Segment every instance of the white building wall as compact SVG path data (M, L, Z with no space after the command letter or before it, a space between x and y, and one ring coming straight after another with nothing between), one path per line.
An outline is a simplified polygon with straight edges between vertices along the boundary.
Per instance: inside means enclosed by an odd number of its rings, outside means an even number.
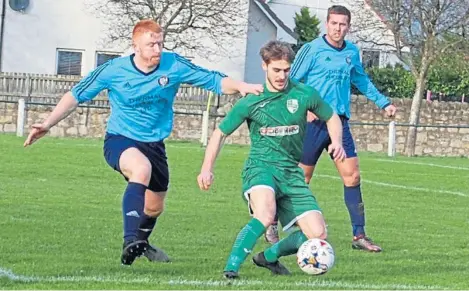
M30 2L29 8L24 13L13 11L7 3L5 22L5 31L3 43L2 71L9 72L15 72L56 74L56 66L57 49L68 49L83 51L82 68L82 74L86 74L96 66L96 51L123 52L124 48L111 47L104 47L99 45L101 37L105 27L99 20L86 11L83 0L36 0Z
M188 55L193 63L208 69L222 72L237 80L245 80L245 65L247 37L248 17L245 17L239 24L239 26L244 28L243 33L234 38L231 39L226 43L215 42L207 37L204 44L207 48L206 52L214 52L220 50L217 48L223 47L225 50L216 54L209 54L209 56L205 56L203 51L200 55ZM247 16L249 3L253 0L246 0L242 3L247 8L245 12ZM187 55L182 51L177 52L183 55Z
M103 21L90 11L90 7L85 7L85 3L90 4L97 0L36 0L31 2L25 14L11 10L7 4L3 44L2 71L7 72L17 72L47 74L56 74L57 60L57 49L81 51L83 55L82 62L82 75L86 75L90 71L96 67L96 51L127 54L131 53L130 43L119 46L115 45L102 45L105 38L106 27ZM215 70L219 70L241 81L244 77L244 60L246 53L246 35L241 35L239 39L232 41L231 50L226 57L214 57L209 60L196 56L191 56L194 63ZM207 39L207 46L218 46Z
M219 71L237 80L244 80L245 63L246 47L246 37L233 41L231 50L227 56L213 56L208 59L203 57L197 56L191 56L191 61L195 64L211 70ZM207 46L216 46L217 44L212 41L208 39L206 43Z
M262 68L262 61L259 52L263 45L267 43L268 41L277 39L277 28L261 10L260 8L251 1L248 19L248 32L246 52L245 81L257 83L264 83L265 79L265 74Z
M295 26L294 17L295 17L295 13L299 13L302 7L308 7L310 11L311 15L316 15L321 22L321 33L325 33L325 25L327 14L327 10L332 4L330 0L273 0L267 3L269 6L286 25L293 30Z
M103 41L107 29L103 19L99 19L85 4L92 4L94 0L35 0L30 2L29 8L23 13L12 11L7 3L3 44L2 71L45 74L57 74L57 49L81 51L83 55L81 75L85 75L96 67L96 52L101 51L127 54L131 52L130 42L120 46L112 45L104 46ZM269 40L278 38L281 31L276 29L274 25L252 0L250 0L252 11L248 18L254 19L255 28L251 27L248 34L248 26L246 22L246 33L237 39L231 40L229 52L224 56L214 56L210 58L206 58L195 55L190 56L195 64L203 66L209 69L221 71L236 79L250 81L262 81L264 75L260 65L259 50L261 46ZM219 45L207 39L207 47L215 47ZM280 38L287 38L290 36L284 36L280 34Z

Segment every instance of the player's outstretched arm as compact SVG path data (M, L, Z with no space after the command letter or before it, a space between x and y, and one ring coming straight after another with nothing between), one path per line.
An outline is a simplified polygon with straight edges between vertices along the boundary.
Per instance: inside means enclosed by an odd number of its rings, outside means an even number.
M215 161L226 137L232 134L246 119L249 115L249 107L248 102L249 96L238 101L232 109L228 113L226 117L222 121L212 135L207 146L201 171L197 178L198 183L201 190L208 190L213 182L214 177L213 172Z
M77 100L73 96L71 92L67 92L61 99L46 120L42 123L33 124L31 131L28 136L24 143L24 147L31 145L36 141L42 137L55 125L66 117L75 110L78 105Z
M198 183L200 190L208 190L212 184L214 179L213 170L214 165L219 152L223 145L224 141L226 137L218 127L213 133L211 137L207 146L203 163L200 173L197 178Z
M343 161L346 157L345 152L343 148L342 142L343 128L342 123L338 115L334 113L330 119L326 123L329 134L330 135L331 143L328 148L328 154L332 154L334 161Z
M109 88L109 81L113 79L112 59L95 69L82 79L73 87L71 91L67 92L61 99L47 119L41 124L33 124L32 129L24 144L25 147L30 145L43 136L54 126L77 108L78 104L91 100L101 91Z
M217 94L234 94L239 93L243 96L250 94L260 94L263 90L263 85L259 84L252 84L235 80L220 72L208 70L200 66L195 65L189 60L176 54L175 56L178 67L178 72L181 78L181 82L205 89L216 93Z
M246 96L248 94L252 94L259 95L262 91L263 93L263 85L259 84L252 84L235 80L229 77L224 77L221 82L221 86L223 94L234 94L239 93L243 96Z
M374 85L365 71L358 56L359 54L358 52L353 59L354 64L354 68L351 73L351 81L360 91L363 94L369 99L375 103L379 108L384 109L389 117L395 116L397 109L386 96L383 95Z

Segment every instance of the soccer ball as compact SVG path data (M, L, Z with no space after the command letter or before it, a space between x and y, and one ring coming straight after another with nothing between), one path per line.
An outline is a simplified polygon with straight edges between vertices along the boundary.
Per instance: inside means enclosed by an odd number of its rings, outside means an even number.
M305 241L300 247L297 253L297 261L298 265L302 271L310 275L317 275L324 274L332 268L334 264L335 256L334 251L332 247L327 241L320 239L315 238Z

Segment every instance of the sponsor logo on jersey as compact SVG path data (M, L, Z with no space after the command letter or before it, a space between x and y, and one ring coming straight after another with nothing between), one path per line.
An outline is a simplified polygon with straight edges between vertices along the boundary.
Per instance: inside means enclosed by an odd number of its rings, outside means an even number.
M289 112L293 114L294 113L297 111L299 106L298 101L297 99L288 99L287 102L287 108Z
M264 136L285 136L294 135L299 133L299 126L297 125L289 125L291 126L286 126L268 127L264 127L260 128L260 134Z

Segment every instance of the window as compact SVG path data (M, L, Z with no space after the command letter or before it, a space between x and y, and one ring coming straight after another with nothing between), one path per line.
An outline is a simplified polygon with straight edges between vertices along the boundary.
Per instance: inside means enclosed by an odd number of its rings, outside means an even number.
M9 3L10 8L15 11L23 12L28 8L29 4L29 0L10 0Z
M110 60L114 58L120 57L121 55L117 53L113 53L97 52L96 55L96 67L97 67Z
M57 66L56 71L57 75L81 75L82 67L82 57L83 53L81 51L73 50L67 50L57 49Z
M362 55L362 64L364 68L379 67L380 61L380 51L374 50L363 50Z

